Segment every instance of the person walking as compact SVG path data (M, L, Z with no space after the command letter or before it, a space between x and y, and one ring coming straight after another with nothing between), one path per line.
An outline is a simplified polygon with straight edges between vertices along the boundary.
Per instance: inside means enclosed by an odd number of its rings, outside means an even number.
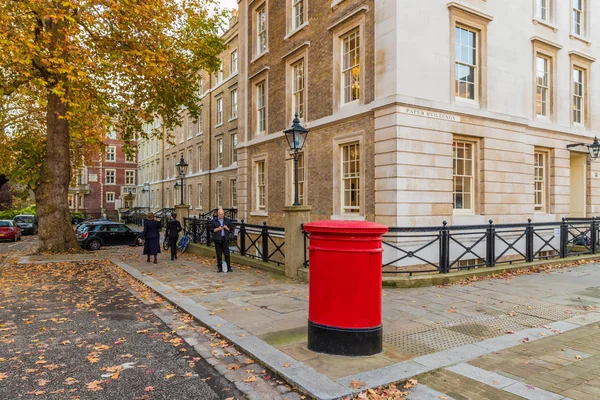
M182 230L181 223L176 219L177 215L174 211L171 215L171 218L168 222L166 228L165 236L165 240L169 241L171 253L171 261L177 259L177 243L179 238L179 234Z
M150 257L153 256L154 258L154 264L157 264L157 254L161 252L160 249L160 231L162 227L162 222L154 219L154 213L149 213L146 220L144 222L144 227L143 231L142 236L145 240L143 254L147 256L147 262L150 262Z
M224 216L224 211L222 207L219 207L217 215L211 222L211 227L213 234L212 239L215 245L218 271L219 273L223 272L222 265L222 255L225 255L225 261L227 265L227 269L229 272L233 272L230 262L230 253L229 249L230 233L233 230L232 220Z

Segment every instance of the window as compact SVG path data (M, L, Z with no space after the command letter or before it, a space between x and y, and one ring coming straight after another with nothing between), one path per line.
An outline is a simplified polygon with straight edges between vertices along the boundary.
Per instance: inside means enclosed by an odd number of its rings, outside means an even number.
M230 184L230 207L235 208L237 208L237 180L235 179L231 179Z
M202 204L203 188L202 183L199 183L197 186L197 207L198 209L202 209Z
M126 154L126 162L131 163L135 162L135 153L130 153L132 154Z
M582 69L574 67L573 70L573 107L572 105L573 113L573 123L578 124L583 124L584 122L585 101L584 72Z
M107 203L111 203L115 201L115 193L113 192L107 192L106 195L106 201Z
M223 182L221 181L216 181L215 199L216 203L216 207L222 207L223 205L222 200L223 186Z
M342 80L341 84L342 92L342 102L343 104L352 102L360 99L360 76L361 70L360 47L360 40L359 29L355 29L342 38Z
M75 207L74 204L74 196L72 195L68 195L68 206L69 208L73 208Z
M585 20L584 8L585 4L584 5L585 0L572 0L572 30L574 34L583 36L585 32L585 28L584 24Z
M232 119L237 118L238 112L238 104L237 93L237 89L233 89L230 93L231 104L230 115L230 119Z
M189 148L187 152L187 160L190 167L189 169L188 167L188 174L194 172L193 169L194 168L193 164L192 151L193 153L192 148Z
M192 189L192 185L190 184L188 185L187 186L187 194L186 194L188 199L189 199L190 204L189 204L193 209L192 205L193 197Z
M453 201L455 210L473 210L474 178L474 146L472 142L458 141L453 141Z
M237 162L237 133L235 133L231 135L231 163L233 163Z
M202 169L202 145L199 145L197 148L197 171L201 171Z
M166 202L166 207L170 207L174 204L171 203L171 192L170 188L167 188L166 191L166 198L165 196Z
M267 51L267 28L266 7L267 6L263 5L256 11L257 23L256 33L257 37L257 55L260 55Z
M203 88L203 77L201 76L199 76L198 81L198 95L202 95L204 93Z
M219 83L223 81L223 61L221 60L220 62L219 69L217 73L217 83Z
M223 122L223 101L222 97L216 100L217 102L217 108L216 112L217 112L216 118L217 126L222 124Z
M305 172L304 157L304 153L299 153L298 156L298 195L300 204L303 205L305 204ZM295 182L293 189L292 187L293 198L295 198ZM291 181L293 182L295 178Z
M77 200L77 207L80 208L84 208L84 195L78 195Z
M539 116L549 117L550 93L550 76L549 72L550 64L550 60L546 57L537 54L536 59L536 114Z
M547 158L545 153L541 152L534 152L534 202L536 211L544 211L546 207L546 172Z
M233 75L233 74L238 72L238 54L237 50L233 50L231 54L230 74Z
M166 169L165 174L166 172L166 177L167 179L171 177L170 172L170 159L168 156L166 159Z
M292 13L293 29L296 29L301 26L304 22L304 0L292 0Z
M105 171L105 184L115 184L116 178L116 171L113 169L108 169L106 170Z
M256 162L256 202L258 210L264 210L266 206L266 192L265 169L265 161L261 160Z
M133 170L126 170L125 173L125 184L128 185L134 185L135 183L135 171Z
M257 133L261 133L265 132L266 128L266 108L265 87L265 83L264 81L256 85L256 95L257 113L256 111L257 117Z
M199 135L203 133L203 109L202 105L199 109L198 122L198 130L197 134Z
M304 116L305 82L304 63L304 58L292 65L292 111L294 115L298 115L299 120L303 120Z
M110 161L112 162L116 161L116 146L107 146L106 151L106 161Z
M477 55L477 34L475 31L456 25L455 32L455 96L459 98L463 98L477 101L478 80Z
M535 18L545 21L549 21L550 17L549 8L550 4L548 3L552 0L535 0Z
M341 185L342 213L347 214L360 214L360 208L360 147L359 143L354 142L340 146L342 154L341 157Z
M224 139L221 138L217 139L217 164L218 166L222 166L223 164L223 140Z
M116 139L117 135L116 136L116 131L114 127L109 127L108 130L107 134L107 138L112 139Z

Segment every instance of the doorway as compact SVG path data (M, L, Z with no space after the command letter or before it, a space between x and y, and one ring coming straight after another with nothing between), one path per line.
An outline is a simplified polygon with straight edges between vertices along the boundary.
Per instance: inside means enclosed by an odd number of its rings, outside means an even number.
M577 218L586 218L586 170L587 154L585 153L580 154L571 152L570 161L570 217Z

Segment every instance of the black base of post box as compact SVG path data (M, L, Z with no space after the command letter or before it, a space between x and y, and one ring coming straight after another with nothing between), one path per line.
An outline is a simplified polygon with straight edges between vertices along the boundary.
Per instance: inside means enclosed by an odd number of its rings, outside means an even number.
M382 326L371 328L343 328L327 326L318 324L308 321L308 349L315 352L335 355L352 356L371 356L382 352Z

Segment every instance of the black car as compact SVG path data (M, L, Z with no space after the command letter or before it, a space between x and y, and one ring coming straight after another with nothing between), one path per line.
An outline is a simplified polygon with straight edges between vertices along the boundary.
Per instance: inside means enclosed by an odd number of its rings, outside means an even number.
M29 234L34 235L38 233L38 224L37 219L35 215L16 215L13 219L16 224L20 227L22 234Z
M96 221L94 222L87 222L80 225L77 229L76 234L79 245L83 248L94 250L99 250L102 246L125 245L133 246L141 244L141 232L136 230L131 229L123 223L108 221Z

